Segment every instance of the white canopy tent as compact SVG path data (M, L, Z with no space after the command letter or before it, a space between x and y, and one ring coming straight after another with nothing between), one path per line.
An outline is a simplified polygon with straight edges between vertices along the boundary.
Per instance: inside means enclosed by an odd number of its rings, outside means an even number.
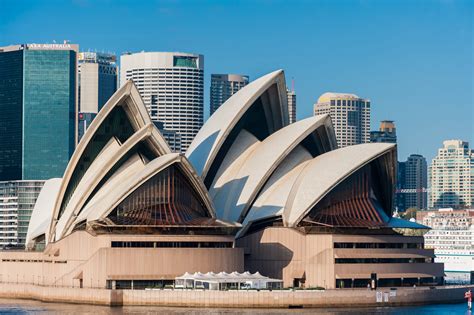
M190 289L199 289L220 290L235 289L239 290L244 289L277 289L282 288L283 281L278 279L273 279L262 275L258 272L253 274L247 271L243 273L234 272L230 273L223 272L217 273L209 272L205 274L198 272L191 274L187 272L183 275L175 278L175 288Z

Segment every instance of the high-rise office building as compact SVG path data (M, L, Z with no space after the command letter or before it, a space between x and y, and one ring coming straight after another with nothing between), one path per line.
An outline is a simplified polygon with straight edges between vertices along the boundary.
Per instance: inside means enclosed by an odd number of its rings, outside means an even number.
M79 142L82 138L82 137L94 119L96 117L97 113L85 112L79 112L78 117L78 136Z
M168 130L164 128L164 126L163 122L159 121L155 121L154 123L155 125L161 133L167 142L169 146L173 152L181 152L181 138L179 134L177 132Z
M474 206L474 150L469 149L468 142L457 140L447 140L443 142L443 147L438 150L438 155L433 159L429 169L429 185L430 189L429 198L429 208L444 208L451 207L456 209L460 209Z
M153 121L163 121L165 129L178 133L181 139L181 150L185 151L203 124L204 76L204 56L196 54L172 52L142 52L138 53L121 55L120 78L121 87L128 80L133 80L140 93Z
M296 122L296 93L293 88L292 90L287 89L287 98L289 117L289 122L290 124Z
M342 148L347 146L369 142L370 118L370 101L359 97L353 94L339 93L333 93L329 92L321 95L314 107L314 115L329 114L333 123L338 143L338 147Z
M78 139L80 140L89 125L102 107L114 93L117 89L118 82L118 78L116 60L116 56L111 54L91 52L81 52L78 57L79 89L79 102L78 129Z
M29 44L0 47L0 181L15 180L41 180L62 176L76 143L77 81L77 56L78 46L67 43L63 44Z
M245 75L231 74L211 74L210 100L210 116L229 98L243 87L249 83L249 77Z
M371 131L370 134L370 142L394 143L397 143L396 128L394 122L395 121L388 120L385 120L381 121L380 126L378 131Z
M17 181L0 181L0 248L11 247L24 247L30 218L36 201L45 181L24 180Z
M407 159L407 161L398 163L398 181L396 197L396 205L399 211L404 211L409 208L426 209L427 207L427 163L425 158L421 155L415 154L411 154Z
M116 55L92 52L80 52L78 59L79 87L79 111L86 113L97 113L113 94L117 89L117 74Z

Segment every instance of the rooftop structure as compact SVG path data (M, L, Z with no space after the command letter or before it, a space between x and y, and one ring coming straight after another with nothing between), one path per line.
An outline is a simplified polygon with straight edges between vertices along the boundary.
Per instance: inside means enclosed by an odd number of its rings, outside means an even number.
M396 128L394 122L395 121L388 120L385 120L381 121L380 126L378 131L371 131L370 134L370 142L376 142L393 143L397 143Z

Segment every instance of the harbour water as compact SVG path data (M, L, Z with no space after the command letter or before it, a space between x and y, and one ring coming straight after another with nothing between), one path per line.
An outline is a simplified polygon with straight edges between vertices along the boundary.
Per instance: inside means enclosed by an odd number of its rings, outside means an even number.
M403 307L384 307L347 309L349 308L325 309L267 309L263 310L257 309L206 309L174 308L152 307L112 307L68 304L54 303L46 303L35 301L22 300L0 299L0 314L74 314L113 315L130 314L137 315L160 314L183 315L195 315L199 314L210 315L227 315L248 314L267 315L274 314L278 315L287 314L324 314L322 315L370 314L383 315L388 314L392 315L396 314L419 315L452 315L473 314L467 310L467 303L457 304L445 304L421 306Z

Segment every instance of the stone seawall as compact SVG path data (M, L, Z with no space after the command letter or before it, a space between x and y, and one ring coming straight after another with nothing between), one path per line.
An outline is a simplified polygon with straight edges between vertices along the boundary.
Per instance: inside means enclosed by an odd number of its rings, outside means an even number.
M212 291L150 290L115 290L79 288L49 287L23 284L0 283L0 298L32 299L49 302L78 303L117 306L158 306L226 308L250 308L329 307L380 306L410 305L444 303L456 303L464 301L464 293L473 286L439 287L435 289L423 288L399 288L395 291L388 288L375 291L371 291L364 289L348 289L317 291L310 290L302 291Z

